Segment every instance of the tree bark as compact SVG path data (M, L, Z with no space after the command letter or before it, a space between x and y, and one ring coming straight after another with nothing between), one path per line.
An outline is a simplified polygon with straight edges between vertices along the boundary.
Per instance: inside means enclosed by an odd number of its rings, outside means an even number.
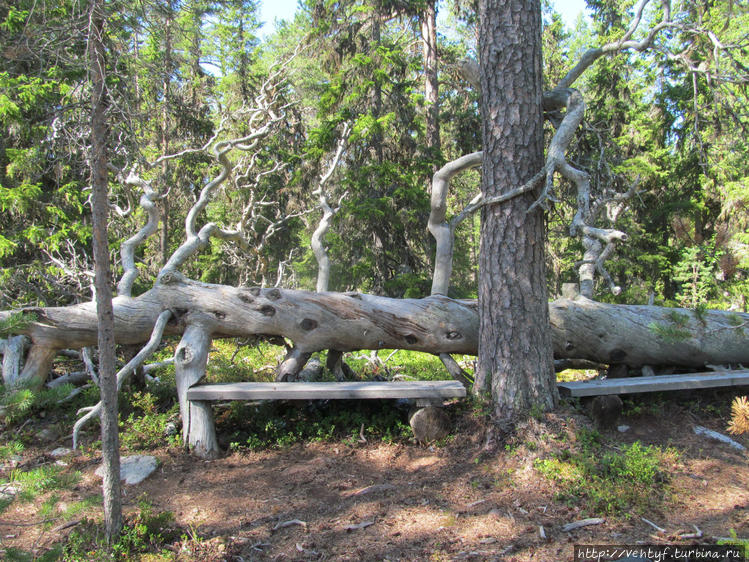
M550 410L557 402L547 298L544 258L544 217L538 208L527 213L536 198L531 191L497 206L484 207L482 211L481 244L479 263L479 338L478 363L474 389L476 393L491 393L498 417L508 417L517 411L538 405ZM528 182L544 165L543 142L541 54L541 9L539 0L481 0L479 8L480 25L479 44L484 157L482 175L482 193L486 199Z
M430 152L429 158L435 160L432 170L433 174L437 169L437 159L440 149L438 74L436 19L436 0L427 0L421 19L421 30L423 49L423 56L425 87L426 119L426 145Z
M108 132L106 112L108 105L106 89L106 50L103 42L104 26L104 4L99 0L92 2L89 32L90 69L92 82L91 138L92 216L93 251L95 267L95 280L99 362L100 389L102 405L101 420L102 453L104 470L103 485L105 528L107 540L111 543L119 536L122 524L118 427L118 403L115 362L114 316L113 312L108 237L108 171L107 150Z

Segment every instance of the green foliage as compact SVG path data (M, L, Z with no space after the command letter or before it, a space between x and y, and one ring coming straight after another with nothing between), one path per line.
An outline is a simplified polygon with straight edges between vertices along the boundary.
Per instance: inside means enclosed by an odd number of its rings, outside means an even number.
M105 540L103 524L87 519L71 533L64 547L63 560L71 562L81 560L110 560L125 561L139 559L144 559L144 555L160 555L159 560L173 560L173 555L168 551L162 550L162 545L173 541L181 536L174 524L174 515L170 512L155 513L152 504L142 497L138 503L138 511L125 519L120 537L114 544L108 545Z
M166 427L170 419L177 419L178 405L174 404L166 410L159 408L157 396L148 392L135 391L129 397L129 405L134 411L129 414L126 421L120 421L120 442L123 447L130 450L140 450L160 447L167 443L174 445L178 445L180 437L176 435L166 436Z
M718 545L722 545L737 546L743 550L743 555L745 558L749 557L749 540L742 538L738 537L735 529L729 529L729 538L723 539L719 539L717 542Z
M0 337L4 338L21 332L32 323L36 321L36 315L32 313L16 312L11 314L6 318L0 320Z
M44 465L28 470L12 469L7 480L0 481L0 483L9 483L20 488L16 497L20 502L31 502L41 494L55 490L63 490L71 488L80 480L81 476L79 472L70 472L57 465Z
M17 440L9 440L9 441L0 446L0 459L4 460L16 455L20 454L25 448L23 443Z
M607 450L601 442L600 435L595 432L579 432L577 448L564 449L553 457L535 460L535 469L558 485L558 499L568 502L572 505L585 506L585 514L615 514L627 516L643 513L658 508L667 491L664 469L678 459L677 453L671 449L665 451L655 446L643 446L639 441L618 450Z
M233 429L230 439L232 449L239 450L246 448L250 450L288 446L301 441L326 441L342 439L354 445L363 438L369 440L373 439L388 442L408 440L412 435L410 428L405 421L405 412L391 401L354 401L336 400L325 403L312 402L302 405L277 403L273 402L255 406L239 403L232 403L229 411L218 417L218 425L225 431Z
M52 388L46 388L36 391L28 387L21 386L7 389L0 384L0 416L5 417L5 423L13 425L35 413L51 407L57 407L59 401L68 396L74 387L69 383Z

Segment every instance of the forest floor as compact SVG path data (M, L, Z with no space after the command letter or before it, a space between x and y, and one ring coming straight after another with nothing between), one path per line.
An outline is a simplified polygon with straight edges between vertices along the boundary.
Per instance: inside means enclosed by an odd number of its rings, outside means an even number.
M146 522L145 505L149 514L170 513L171 533L160 532L163 544L151 546L152 555L122 555L124 559L163 560L529 560L552 561L573 560L573 545L715 544L718 537L749 537L749 467L746 454L692 432L696 424L724 433L732 393L702 391L703 395L675 393L671 396L627 400L621 423L630 427L624 433L615 429L597 432L579 406L565 405L556 412L530 416L513 427L497 428L481 413L466 407L452 412L456 430L440 445L424 446L415 443L347 440L298 443L276 449L235 452L213 461L198 460L175 446L146 451L159 459L159 469L141 484L125 487L124 503L128 523ZM100 493L100 479L93 474L100 461L98 453L84 452L63 457L64 470L80 472L76 485L39 495L32 501L13 501L0 516L0 551L9 559L34 559L69 540L72 533L80 539L88 517L101 520L101 506L95 501L73 515L63 508ZM29 445L3 473L57 462L48 452L68 443L62 440ZM565 533L563 525L598 516L604 521ZM34 431L43 432L45 419L34 420ZM749 439L738 436L737 440L749 447ZM71 558L85 558L80 549ZM643 518L663 528L659 532Z

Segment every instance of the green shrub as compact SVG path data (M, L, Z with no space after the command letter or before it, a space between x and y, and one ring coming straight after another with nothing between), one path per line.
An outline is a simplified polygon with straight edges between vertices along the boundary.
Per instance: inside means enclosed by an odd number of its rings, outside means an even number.
M622 514L643 513L656 508L665 496L666 485L663 467L677 458L676 452L671 449L664 451L654 446L643 446L639 441L624 447L619 451L604 451L598 433L593 431L582 431L578 434L577 449L563 449L554 458L536 459L535 468L539 473L557 483L559 490L557 498L572 505L583 505L589 514Z

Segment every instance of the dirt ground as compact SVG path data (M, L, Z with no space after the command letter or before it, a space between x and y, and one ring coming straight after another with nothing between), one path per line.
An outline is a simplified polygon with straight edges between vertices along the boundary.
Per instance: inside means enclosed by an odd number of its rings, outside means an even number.
M152 451L161 464L155 473L139 485L125 487L125 511L135 511L138 498L147 498L157 510L173 511L177 525L199 540L174 544L180 560L460 560L557 561L572 560L574 544L715 544L715 537L726 537L733 528L740 538L749 536L749 469L745 454L693 433L692 426L698 423L724 433L727 420L717 415L698 417L677 401L659 415L642 415L622 420L631 428L624 433L608 431L606 445L614 449L633 441L677 448L680 456L667 474L669 495L652 513L641 514L665 531L658 532L638 515L625 513L607 517L604 522L564 533L563 525L593 516L584 505L568 505L556 498L555 484L534 469L534 460L552 454L546 434L572 438L581 427L590 427L589 418L570 408L519 423L510 434L504 434L485 420L467 412L457 419L454 435L443 447L427 447L416 444L352 443L317 443L297 445L282 449L231 455L206 463L174 449ZM37 520L35 505L16 502L1 515L0 530L3 547L16 547L39 553L64 537L72 528L57 530L7 524ZM62 494L61 501L74 501L99 491L100 481L94 474L98 461L79 454L65 461L85 475L77 487ZM24 451L24 462L55 462L45 452L53 447L48 444L42 449ZM703 538L679 538L681 534L694 533L697 526ZM749 446L749 439L738 437L738 441Z

